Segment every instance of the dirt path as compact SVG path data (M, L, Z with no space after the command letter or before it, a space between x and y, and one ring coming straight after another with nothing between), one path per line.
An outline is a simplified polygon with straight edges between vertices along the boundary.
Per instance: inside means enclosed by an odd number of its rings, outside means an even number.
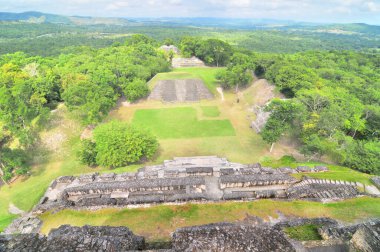
M221 100L224 101L225 100L224 97L223 89L221 87L217 87L217 91L220 95L221 96Z

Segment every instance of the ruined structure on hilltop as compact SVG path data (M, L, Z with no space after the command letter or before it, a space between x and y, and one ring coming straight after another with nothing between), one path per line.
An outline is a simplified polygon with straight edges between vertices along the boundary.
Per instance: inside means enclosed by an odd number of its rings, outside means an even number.
M162 45L160 48L160 49L165 51L166 52L171 52L171 51L176 54L180 54L180 50L178 49L179 48L173 45Z
M227 159L214 156L202 157L178 158L165 161L162 165L150 166L139 169L137 173L109 174L88 174L77 177L67 176L56 179L50 186L35 211L41 212L54 208L108 206L123 206L141 204L198 201L245 200L250 200L264 198L282 198L319 200L328 199L338 199L356 197L359 193L354 183L344 183L327 180L305 179L301 182L289 174L298 172L296 170L284 167L277 169L263 167L259 164L244 165L227 161ZM298 171L318 172L327 171L326 167L317 166L313 168L299 167Z
M172 66L173 68L190 67L205 67L205 65L203 61L198 58L194 56L190 58L173 58L172 61Z

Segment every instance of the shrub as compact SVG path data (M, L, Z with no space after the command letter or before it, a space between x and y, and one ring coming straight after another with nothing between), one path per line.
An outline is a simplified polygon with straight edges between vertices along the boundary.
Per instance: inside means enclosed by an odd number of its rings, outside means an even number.
M134 80L128 84L126 86L123 90L124 94L126 97L128 101L133 102L141 98L146 97L149 92L149 90L147 85L144 80L138 79L136 79Z
M3 174L4 172L3 178L7 181L11 179L14 175L15 174L22 175L20 174L25 174L29 171L30 167L28 166L27 165L27 155L25 151L20 149L16 149L4 148L0 151L0 164L2 168Z
M96 144L90 140L83 140L82 143L81 147L78 153L78 156L81 163L90 166L96 166L96 159L97 153L96 148Z
M156 152L158 148L158 142L156 138L147 132L141 130L128 124L122 122L112 121L112 122L100 125L94 131L94 138L96 145L96 149L97 153L96 158L96 164L111 167L119 167L140 161L144 158L151 158Z

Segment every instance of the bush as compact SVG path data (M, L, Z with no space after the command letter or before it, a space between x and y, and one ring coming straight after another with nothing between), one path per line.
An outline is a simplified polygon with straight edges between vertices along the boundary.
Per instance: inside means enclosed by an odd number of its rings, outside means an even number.
M141 98L146 97L149 92L149 90L147 85L144 80L138 79L136 79L134 80L126 85L126 86L123 90L124 94L126 97L128 101L133 102Z
M90 140L83 140L82 143L81 148L78 153L78 156L81 163L90 166L96 166L96 159L97 153L96 148L96 144Z
M158 142L156 138L150 134L146 132L122 122L113 121L99 126L94 131L94 138L96 145L96 149L97 153L96 158L96 163L99 165L113 167L119 167L140 161L144 158L151 158L156 152L158 148Z
M346 158L346 160L342 163L347 166L358 170L362 172L370 173L380 175L380 143L376 141L371 141L367 142L363 141L358 141L352 143L348 148Z
M4 172L3 178L7 181L11 179L14 175L15 174L22 175L20 174L25 174L29 171L30 167L27 166L27 156L26 152L20 149L16 149L4 148L0 151L0 165L2 166L3 174Z

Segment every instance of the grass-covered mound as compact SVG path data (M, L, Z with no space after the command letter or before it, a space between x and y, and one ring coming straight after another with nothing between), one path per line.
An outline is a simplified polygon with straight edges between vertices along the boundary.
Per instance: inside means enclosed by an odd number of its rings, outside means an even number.
M149 129L157 136L162 139L192 138L203 137L226 136L234 136L235 132L229 120L199 120L197 114L197 110L191 107L178 107L176 108L154 109L142 109L136 111L133 119L132 124L140 127L144 127Z

